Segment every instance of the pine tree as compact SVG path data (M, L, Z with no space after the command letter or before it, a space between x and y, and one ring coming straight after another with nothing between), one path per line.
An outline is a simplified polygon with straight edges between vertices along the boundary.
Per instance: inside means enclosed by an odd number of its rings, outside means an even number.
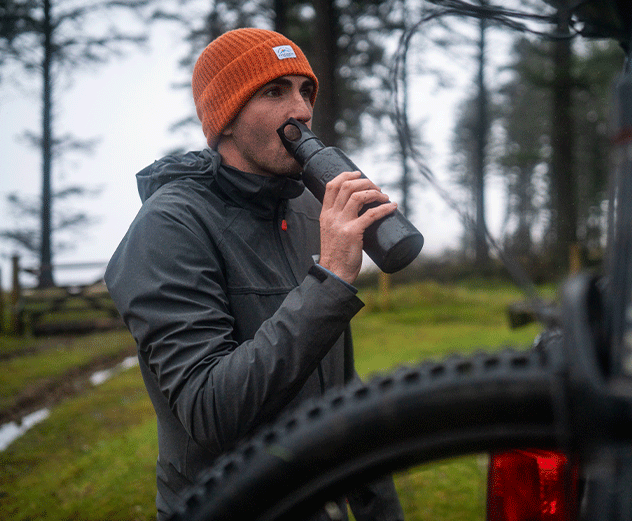
M103 20L114 20L114 12L136 13L148 4L149 0L94 0L81 3L67 0L19 1L4 2L0 10L1 30L0 37L5 59L17 63L25 73L38 76L41 81L42 117L41 135L30 133L31 140L40 149L42 156L42 188L39 215L41 223L39 233L30 230L31 239L38 235L40 264L38 287L54 286L53 265L52 221L53 203L52 177L55 160L65 149L88 149L95 144L93 140L80 140L68 133L56 138L53 111L54 91L60 83L60 77L70 77L78 70L88 65L102 63L128 46L140 44L145 38L141 31L131 33L120 28L130 18L120 18L121 24L108 23ZM25 230L5 230L3 236L24 246ZM25 210L29 205L13 195L13 203ZM71 191L78 193L75 186Z

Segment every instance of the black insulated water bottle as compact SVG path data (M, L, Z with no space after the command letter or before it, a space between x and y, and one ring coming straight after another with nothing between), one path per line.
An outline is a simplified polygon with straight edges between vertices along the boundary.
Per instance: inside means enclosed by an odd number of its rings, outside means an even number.
M289 118L277 131L285 147L303 168L302 178L305 185L322 204L326 184L342 172L361 170L337 147L326 147L308 127L294 118ZM363 238L363 249L380 269L386 273L394 273L409 265L418 255L422 248L424 241L422 234L404 217L402 213L397 211L375 222L365 230ZM372 203L362 208L378 205L381 203Z

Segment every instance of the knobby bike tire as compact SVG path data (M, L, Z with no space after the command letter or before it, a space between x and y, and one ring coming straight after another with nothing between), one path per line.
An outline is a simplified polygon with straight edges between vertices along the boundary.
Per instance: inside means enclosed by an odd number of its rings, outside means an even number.
M565 443L566 432L560 417L560 387L553 361L546 351L535 349L525 352L507 350L492 354L479 353L469 357L456 357L411 368L401 368L388 375L376 377L365 385L329 393L317 400L309 401L218 460L214 466L203 474L181 510L172 516L171 520L216 521L240 519L263 521L304 519L331 498L338 497L361 482L432 460L511 447L559 447Z

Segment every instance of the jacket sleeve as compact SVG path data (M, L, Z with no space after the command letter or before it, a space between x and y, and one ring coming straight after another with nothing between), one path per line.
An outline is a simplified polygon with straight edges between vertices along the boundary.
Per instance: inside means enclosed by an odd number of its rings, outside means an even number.
M262 422L275 416L291 401L363 304L344 283L314 267L301 283L288 294L274 314L262 324L252 339L237 345L232 335L233 325L220 256L207 231L191 214L173 205L165 211L146 211L146 202L111 260L106 273L106 284L119 310L138 345L140 355L151 369L170 407L191 437L212 453L219 454Z

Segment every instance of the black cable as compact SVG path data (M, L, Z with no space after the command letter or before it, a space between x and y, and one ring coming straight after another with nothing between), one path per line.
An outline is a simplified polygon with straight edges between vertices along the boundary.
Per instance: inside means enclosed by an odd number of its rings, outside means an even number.
M448 190L444 189L413 142L407 116L401 108L399 102L399 85L402 72L402 65L409 50L412 37L418 32L421 26L437 18L452 15L486 18L519 31L534 34L552 39L562 39L573 38L576 34L572 33L561 35L554 32L535 31L515 19L526 19L538 22L558 25L558 13L550 15L507 9L494 5L476 5L460 0L428 0L439 7L428 12L418 21L402 34L395 54L391 71L394 106L394 119L398 134L418 172L428 181L450 208L456 212L466 229L474 229L476 225L474 217L467 213L460 202L454 199ZM538 294L533 282L526 272L504 249L494 238L485 224L484 232L489 245L500 259L512 278L530 301L536 315L542 323L549 324L557 320L549 305L545 304Z

